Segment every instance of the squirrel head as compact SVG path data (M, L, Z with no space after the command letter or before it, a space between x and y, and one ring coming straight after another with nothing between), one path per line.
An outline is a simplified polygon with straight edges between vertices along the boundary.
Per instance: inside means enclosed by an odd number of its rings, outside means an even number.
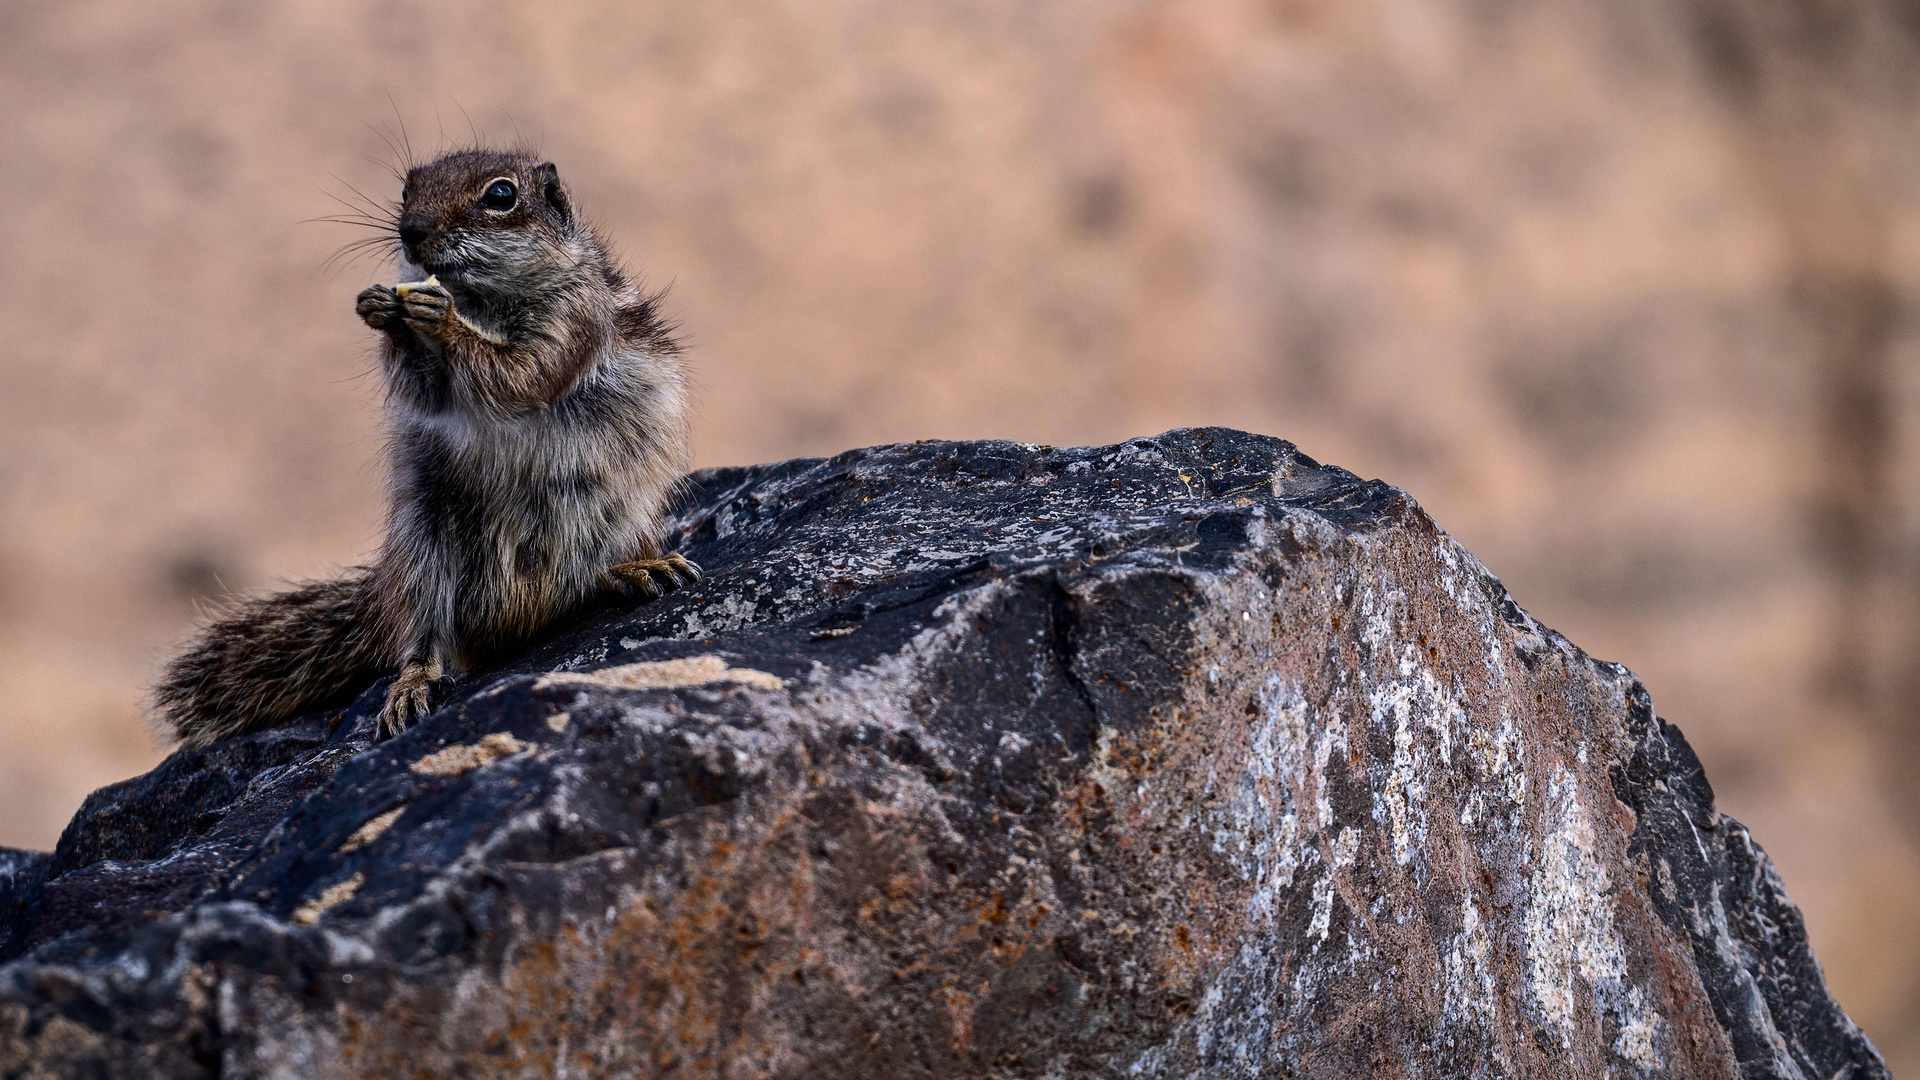
M397 221L401 280L420 280L432 274L451 288L476 293L509 292L522 296L537 292L542 282L562 283L592 261L592 233L577 222L571 200L554 164L526 154L477 149L458 151L407 171Z

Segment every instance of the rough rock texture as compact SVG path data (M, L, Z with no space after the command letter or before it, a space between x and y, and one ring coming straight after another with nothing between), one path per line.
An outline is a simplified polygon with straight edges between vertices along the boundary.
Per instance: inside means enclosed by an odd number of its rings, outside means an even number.
M512 667L469 677L431 719L393 742L371 743L375 687L347 712L188 754L90 798L53 853L0 852L0 1070L7 1076L1484 1076L1881 1077L1885 1068L1826 992L1797 911L1746 830L1718 813L1696 758L1627 670L1591 658L1533 620L1403 492L1313 462L1282 441L1200 429L1105 448L1056 450L1006 443L926 443L697 475L684 503L683 549L710 571L699 590L581 621Z

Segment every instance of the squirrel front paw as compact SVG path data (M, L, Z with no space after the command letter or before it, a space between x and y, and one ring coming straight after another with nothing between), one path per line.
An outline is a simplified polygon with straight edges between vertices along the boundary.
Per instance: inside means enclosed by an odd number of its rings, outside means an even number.
M396 302L400 318L406 326L430 340L438 340L444 337L456 318L453 300L448 290L430 277L426 282L403 284L396 292Z
M430 278L426 282L404 283L397 287L374 285L361 292L356 300L356 313L370 327L391 334L400 334L409 329L431 340L443 338L457 317L451 295L436 279Z
M378 721L376 739L384 739L402 734L416 720L422 719L430 713L433 692L442 672L439 663L430 661L425 663L410 662L404 666L388 689L387 696Z
M356 301L356 314L370 327L385 332L397 332L403 325L399 299L394 289L383 285L375 285L361 292Z

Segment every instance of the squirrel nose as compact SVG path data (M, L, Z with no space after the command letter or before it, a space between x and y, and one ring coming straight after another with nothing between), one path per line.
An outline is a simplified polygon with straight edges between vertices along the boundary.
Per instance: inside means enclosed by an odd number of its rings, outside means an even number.
M398 230L399 237L404 245L410 249L415 248L428 237L430 230L428 223L423 218L407 217L401 220Z

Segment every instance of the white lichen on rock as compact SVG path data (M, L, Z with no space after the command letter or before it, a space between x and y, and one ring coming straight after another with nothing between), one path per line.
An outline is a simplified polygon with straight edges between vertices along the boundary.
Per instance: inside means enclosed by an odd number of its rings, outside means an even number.
M1528 903L1524 915L1531 996L1551 1032L1569 1049L1580 1027L1582 998L1592 1001L1618 1031L1613 1048L1623 1057L1649 1071L1657 1067L1662 1023L1648 1008L1644 991L1629 982L1625 943L1615 926L1613 884L1574 776L1564 765L1554 764L1542 795L1544 835L1539 838L1536 866L1528 882Z

